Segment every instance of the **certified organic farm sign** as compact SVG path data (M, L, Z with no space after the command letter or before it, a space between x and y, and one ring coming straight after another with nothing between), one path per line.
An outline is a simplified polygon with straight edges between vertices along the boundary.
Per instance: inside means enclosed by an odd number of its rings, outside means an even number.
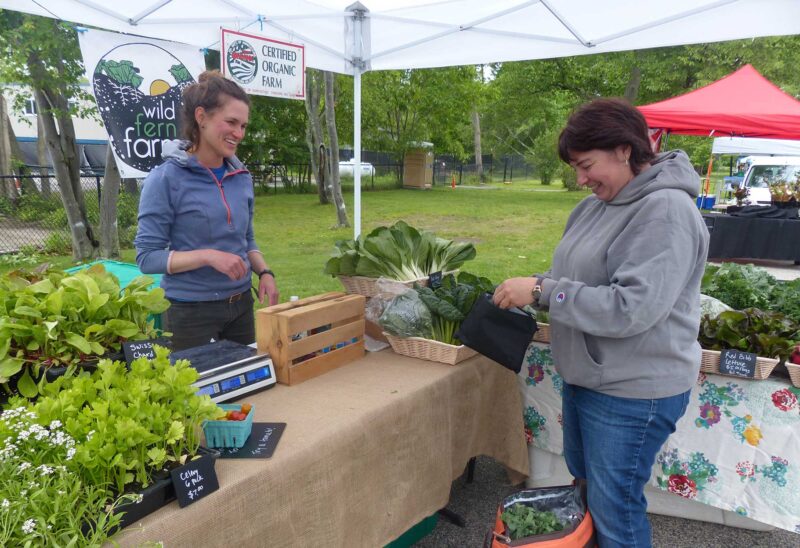
M237 83L249 94L298 99L302 100L305 96L305 81L304 46L275 40L264 37L222 29L221 48L222 70L223 74Z
M98 110L109 136L109 141L117 161L117 165L123 177L142 177L162 162L163 142L181 138L179 115L182 89L194 82L204 67L203 55L198 48L156 40L137 38L91 30L81 34L80 39L85 64L91 80Z

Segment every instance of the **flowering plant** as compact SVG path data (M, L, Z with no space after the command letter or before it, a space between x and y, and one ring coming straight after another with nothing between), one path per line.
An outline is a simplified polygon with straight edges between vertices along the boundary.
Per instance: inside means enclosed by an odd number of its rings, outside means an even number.
M75 472L76 464L73 460L77 442L63 430L61 422L55 419L46 426L42 426L37 415L21 407L5 410L0 417L0 546L101 546L120 522L120 516L112 513L118 504L136 499L131 494L113 500L105 487L87 483Z

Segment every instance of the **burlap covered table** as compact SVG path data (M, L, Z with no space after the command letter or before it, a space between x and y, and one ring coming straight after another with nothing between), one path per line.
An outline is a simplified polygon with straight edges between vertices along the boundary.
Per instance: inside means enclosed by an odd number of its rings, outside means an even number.
M162 541L165 547L258 546L353 547L380 547L401 535L408 528L447 504L452 480L462 474L470 457L487 454L507 466L512 482L522 481L529 471L519 392L514 374L480 355L453 367L400 356L385 350L291 388L282 385L245 398L256 406L255 421L288 423L273 458L265 460L220 459L216 466L220 490L181 510L175 502L129 527L118 538L122 546L135 546L147 541Z

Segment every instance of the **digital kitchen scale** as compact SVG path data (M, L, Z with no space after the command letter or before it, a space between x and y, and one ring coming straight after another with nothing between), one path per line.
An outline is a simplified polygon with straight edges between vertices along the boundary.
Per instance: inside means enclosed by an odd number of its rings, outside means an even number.
M216 342L171 353L170 360L187 359L199 375L199 380L192 385L198 388L197 395L208 394L213 402L218 403L235 399L241 396L268 388L276 383L273 365L269 355L257 355L256 348L226 340Z

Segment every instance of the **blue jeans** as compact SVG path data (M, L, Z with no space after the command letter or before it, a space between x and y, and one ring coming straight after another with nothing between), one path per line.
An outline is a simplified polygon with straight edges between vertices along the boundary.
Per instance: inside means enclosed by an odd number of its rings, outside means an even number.
M564 432L564 456L570 473L576 478L587 480L588 502L600 547L651 547L651 530L646 514L647 503L644 494L644 487L649 479L656 455L687 408L690 392L659 399L632 399L611 396L564 382L562 415Z

